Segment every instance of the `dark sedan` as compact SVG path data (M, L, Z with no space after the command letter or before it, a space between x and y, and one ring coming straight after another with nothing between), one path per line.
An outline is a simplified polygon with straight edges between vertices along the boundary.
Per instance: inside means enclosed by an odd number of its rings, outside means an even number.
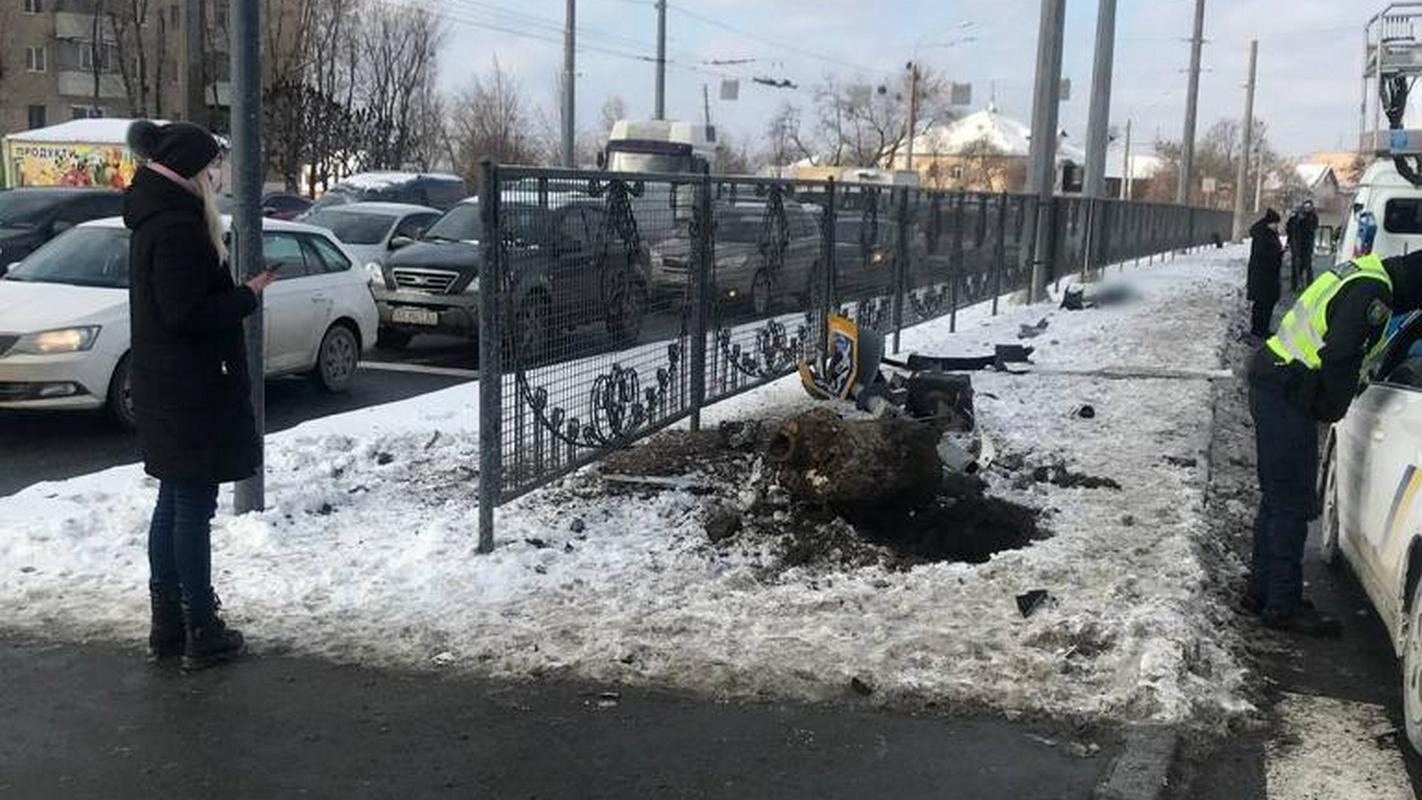
M114 190L82 188L35 188L0 190L0 275L4 275L11 264L18 262L50 239L83 222L122 214L122 194Z

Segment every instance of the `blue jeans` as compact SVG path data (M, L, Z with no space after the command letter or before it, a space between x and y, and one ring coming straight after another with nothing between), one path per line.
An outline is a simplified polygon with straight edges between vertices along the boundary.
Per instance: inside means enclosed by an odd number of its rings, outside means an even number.
M149 531L148 550L150 569L150 584L155 590L166 591L180 588L184 602L206 604L211 596L211 567L210 522L216 510L218 484L187 481L162 480Z
M1262 600L1266 614L1283 618L1297 611L1302 600L1302 563L1309 522L1315 515L1315 485L1318 461L1318 424L1288 399L1280 375L1250 375L1250 407L1256 436L1258 477L1260 482L1261 500L1254 527L1253 550L1248 592L1257 600Z

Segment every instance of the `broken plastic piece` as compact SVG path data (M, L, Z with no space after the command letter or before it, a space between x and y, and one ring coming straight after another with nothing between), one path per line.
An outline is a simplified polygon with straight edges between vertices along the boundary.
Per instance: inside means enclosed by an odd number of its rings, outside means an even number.
M1047 590L1041 589L1035 589L1016 596L1016 603L1020 613L1024 619L1032 615L1050 596Z

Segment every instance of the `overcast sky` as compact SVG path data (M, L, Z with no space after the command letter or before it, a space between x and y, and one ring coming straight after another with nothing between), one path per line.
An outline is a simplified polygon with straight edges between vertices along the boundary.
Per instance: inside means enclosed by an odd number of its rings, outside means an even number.
M880 83L901 75L905 62L914 57L956 81L973 83L973 109L982 107L994 92L1001 111L1028 121L1040 0L671 0L668 15L667 113L670 118L701 119L703 83L710 86L712 120L741 139L761 139L767 118L783 100L809 107L812 87L830 72L842 80ZM1273 143L1285 154L1356 147L1363 24L1384 3L1380 0L1206 0L1205 45L1200 96L1200 132L1221 118L1242 116L1249 39L1260 40L1259 88L1255 114L1269 123ZM1177 140L1181 134L1194 0L1119 0L1112 123L1122 127L1129 118L1143 150L1157 137ZM496 58L515 73L529 101L553 114L557 77L562 68L561 27L565 0L436 0L450 22L450 38L441 62L443 86L454 90ZM636 117L650 116L654 89L654 65L636 59L653 54L656 16L652 0L577 0L579 37L577 102L580 128L594 127L602 101L611 93L623 95ZM1084 141L1098 0L1068 0L1063 76L1073 81L1072 98L1062 106L1062 125L1079 145ZM740 100L719 101L717 88L724 77L740 77ZM799 90L775 89L751 83L753 76L792 80ZM709 61L755 59L741 65L710 65Z

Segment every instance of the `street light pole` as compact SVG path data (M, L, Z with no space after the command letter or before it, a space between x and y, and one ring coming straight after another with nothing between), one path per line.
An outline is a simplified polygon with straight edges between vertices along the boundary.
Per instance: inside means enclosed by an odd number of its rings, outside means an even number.
M562 165L567 168L575 167L574 143L575 133L575 0L566 0L564 50L562 113Z
M260 17L259 0L232 0L229 7L229 28L231 35L232 104L231 113L232 152L232 175L235 199L232 227L233 252L231 256L237 272L245 281L263 270L261 197L263 178L261 151L261 109ZM258 302L256 311L243 322L256 431L265 438L265 389L264 318L262 302ZM264 443L263 455L255 475L237 484L234 495L235 513L264 510Z
M665 120L665 82L666 60L666 18L667 4L666 0L657 0L657 15L656 69L655 84L654 111L653 118L657 120Z
M910 73L910 97L907 136L906 157L906 170L910 172L914 171L914 141L917 123L919 85L920 77L920 70L917 62L910 62L908 66Z
M1193 176L1198 105L1199 82L1201 67L1201 53L1203 42L1204 10L1205 0L1196 0L1193 34L1191 41L1191 60L1187 92L1185 124L1182 141L1182 151L1176 198L1177 203L1183 205L1188 204Z
M1035 302L1043 299L1050 274L1052 247L1051 233L1055 178L1061 69L1063 53L1063 32L1066 0L1042 0L1040 20L1031 135L1031 163L1028 178L1028 193L1036 195L1035 224L1036 235L1031 272L1029 300Z
M1096 49L1092 83L1092 91L1087 141L1086 171L1083 195L1091 199L1105 196L1105 165L1107 154L1114 51L1116 0L1100 0L1096 36Z
M1247 201L1246 189L1253 144L1253 110L1255 93L1258 46L1257 39L1250 43L1249 78L1246 91L1246 101L1242 134L1242 146L1237 174L1235 191L1233 240L1242 240L1244 233L1248 228L1246 215Z

